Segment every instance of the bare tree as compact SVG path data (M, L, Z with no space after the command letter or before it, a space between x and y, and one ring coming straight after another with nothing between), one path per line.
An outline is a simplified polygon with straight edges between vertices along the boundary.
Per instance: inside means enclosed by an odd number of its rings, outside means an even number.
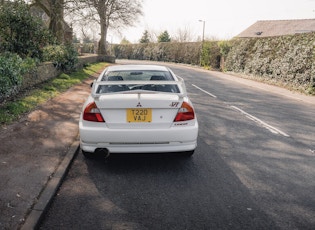
M175 36L174 40L176 40L178 42L191 42L193 39L193 37L191 32L189 28L187 27L183 27L185 28L181 28L177 30L177 34Z
M71 4L75 4L80 7L74 7L78 10L75 15L80 15L81 19L86 20L95 21L99 23L100 29L100 35L101 37L99 42L98 53L101 54L106 54L106 49L107 33L109 28L120 28L130 26L134 24L138 18L138 17L142 15L142 0L77 0L73 0Z

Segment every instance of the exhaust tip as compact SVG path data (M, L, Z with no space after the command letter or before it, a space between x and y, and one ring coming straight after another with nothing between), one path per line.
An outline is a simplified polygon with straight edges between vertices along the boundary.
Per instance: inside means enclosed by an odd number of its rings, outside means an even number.
M110 155L110 153L108 149L104 148L98 148L100 149L96 149L95 153L96 151L97 155L104 157L105 159L109 157Z

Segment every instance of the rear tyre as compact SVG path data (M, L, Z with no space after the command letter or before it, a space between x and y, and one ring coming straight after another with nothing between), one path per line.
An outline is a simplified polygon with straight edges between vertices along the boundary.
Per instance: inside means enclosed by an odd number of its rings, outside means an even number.
M183 155L186 157L190 157L194 154L194 150L189 151L183 152Z

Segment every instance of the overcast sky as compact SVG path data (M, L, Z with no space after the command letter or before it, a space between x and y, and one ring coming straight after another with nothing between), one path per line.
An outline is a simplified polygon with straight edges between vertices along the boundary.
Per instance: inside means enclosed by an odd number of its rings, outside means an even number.
M121 35L113 31L109 31L108 41L119 43L124 37L131 42L138 42L145 30L159 34L164 31L167 30L171 37L177 35L179 30L188 29L194 39L202 38L203 23L198 20L205 20L205 38L229 39L237 35L254 23L259 20L307 19L311 18L315 18L315 0L218 0L214 1L208 0L195 0L191 1L181 0L144 0L143 7L144 14L135 26L121 31Z

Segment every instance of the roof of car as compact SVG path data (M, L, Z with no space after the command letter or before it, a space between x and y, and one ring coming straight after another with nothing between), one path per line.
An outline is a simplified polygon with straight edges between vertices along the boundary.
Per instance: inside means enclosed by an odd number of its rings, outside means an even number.
M169 69L168 68L164 66L154 65L112 65L107 68L107 71L118 71L124 70L122 71L133 70L150 70L165 71L169 71Z

